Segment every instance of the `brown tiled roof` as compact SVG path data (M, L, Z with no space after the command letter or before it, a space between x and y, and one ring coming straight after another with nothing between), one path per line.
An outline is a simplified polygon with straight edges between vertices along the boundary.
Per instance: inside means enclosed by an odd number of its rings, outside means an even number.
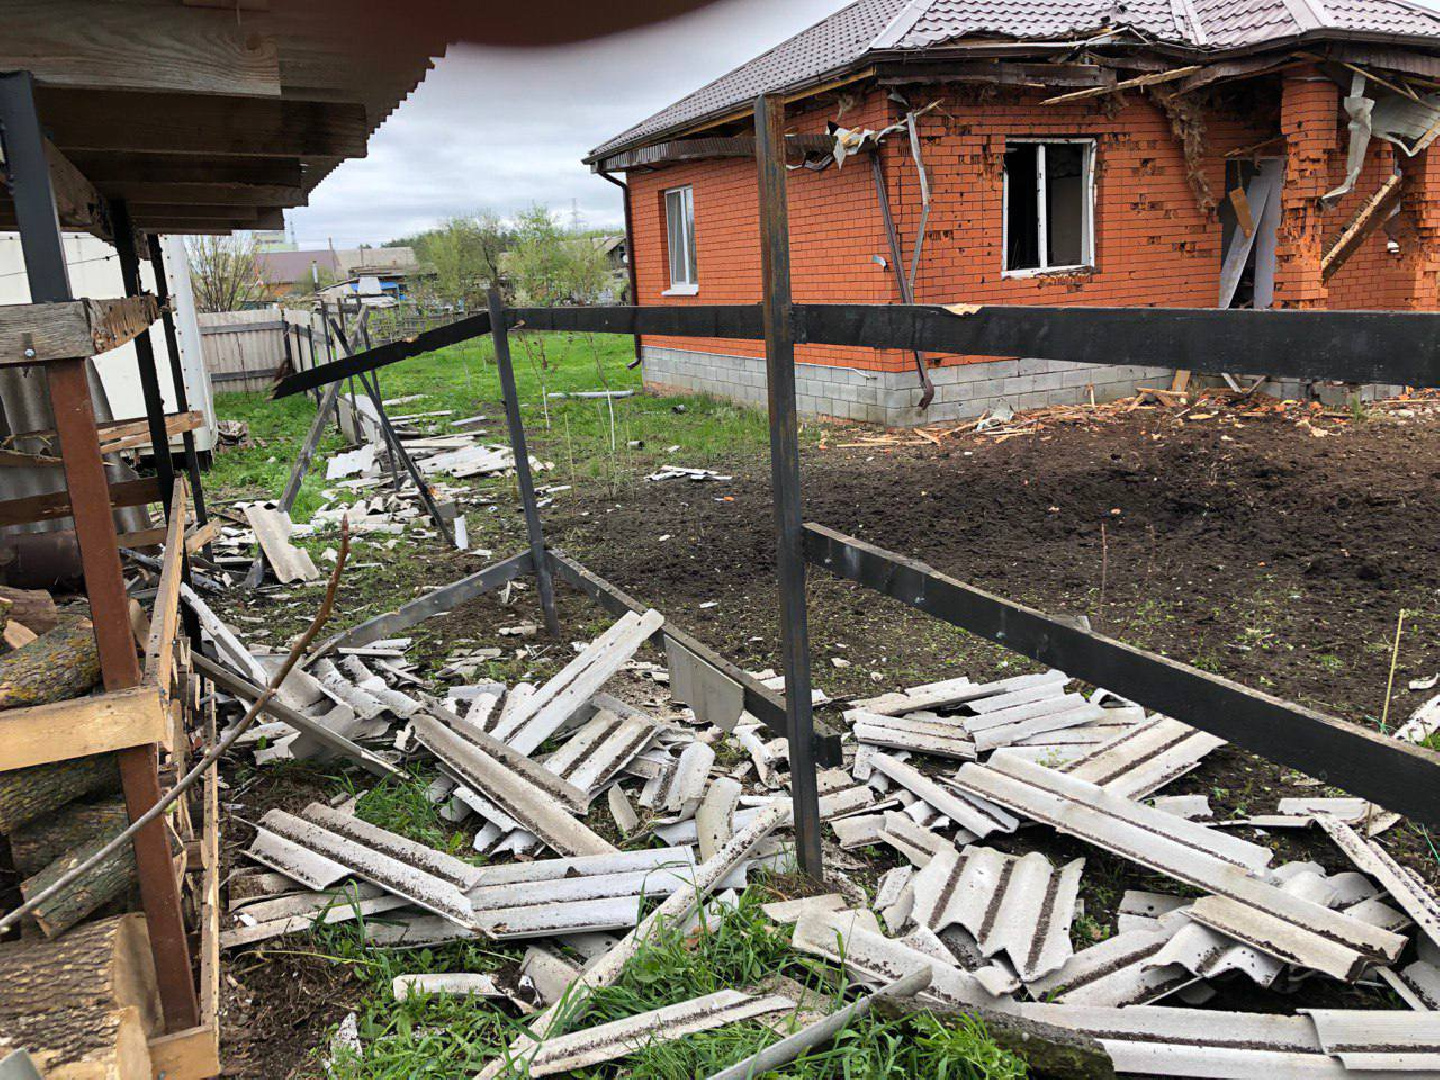
M1440 44L1440 14L1408 0L856 0L841 10L597 147L589 159L650 142L742 108L758 94L805 87L852 68L873 55L896 55L980 38L1038 42L1075 39L1118 26L1144 38L1214 52L1326 32L1333 36L1376 35Z

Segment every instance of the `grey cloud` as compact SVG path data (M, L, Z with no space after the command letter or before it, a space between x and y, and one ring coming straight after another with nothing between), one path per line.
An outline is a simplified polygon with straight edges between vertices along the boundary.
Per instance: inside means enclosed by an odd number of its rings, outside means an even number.
M701 12L665 24L580 45L538 50L507 50L466 46L452 49L411 98L392 115L371 140L368 157L344 163L312 193L310 205L287 215L302 246L374 244L426 228L448 217L488 209L506 217L539 202L568 217L574 200L586 225L619 227L624 216L618 191L579 162L592 147L842 6L842 0L725 0Z

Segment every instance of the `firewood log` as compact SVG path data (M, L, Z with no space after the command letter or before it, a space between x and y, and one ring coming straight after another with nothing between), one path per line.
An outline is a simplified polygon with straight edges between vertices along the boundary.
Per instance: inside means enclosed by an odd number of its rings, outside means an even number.
M20 1049L26 1049L46 1080L152 1080L148 1043L137 1008L109 1009L101 1005L4 1019L0 1026L0 1058Z
M43 634L54 628L58 624L60 617L54 601L49 592L42 590L29 590L0 586L0 598L10 601L9 615L12 620L23 624L37 634Z
M78 697L93 688L100 679L100 662L92 625L88 619L71 616L30 644L0 657L0 709L38 705Z
M32 914L46 937L56 937L108 902L124 894L138 878L133 846L126 842L63 891L40 904ZM27 902L72 869L98 852L121 830L117 829L103 834L73 848L21 883L22 896Z
M13 1049L27 1049L47 1080L152 1080L147 1038L160 1033L162 1016L144 916L129 914L87 924L55 941L31 939L0 944L0 1059Z
M120 777L115 754L105 753L0 773L0 833L10 833L18 826L47 814L76 798L92 794L111 794L120 790Z
M135 1006L146 1035L160 1034L162 1015L144 915L132 913L88 923L53 941L34 938L0 944L0 1030L5 1029L8 1018L64 1009L102 1007L111 1010Z
M71 802L52 814L47 814L15 829L10 834L10 845L15 870L23 877L31 877L68 852L100 836L110 837L124 829L129 821L124 799L118 797L94 803Z

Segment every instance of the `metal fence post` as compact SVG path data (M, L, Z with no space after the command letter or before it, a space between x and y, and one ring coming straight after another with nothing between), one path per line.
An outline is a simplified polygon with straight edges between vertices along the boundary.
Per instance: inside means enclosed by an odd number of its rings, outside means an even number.
M543 533L530 468L526 437L519 407L518 394L509 347L504 307L498 290L491 288L488 293L491 335L495 350L509 434L515 462L516 474L547 632L556 638L561 634L561 628L555 608L552 574L546 557Z
M800 871L816 881L824 879L815 759L810 660L808 637L795 376L795 355L790 271L784 100L762 95L755 102L760 227L772 486L777 526L777 558L790 772Z

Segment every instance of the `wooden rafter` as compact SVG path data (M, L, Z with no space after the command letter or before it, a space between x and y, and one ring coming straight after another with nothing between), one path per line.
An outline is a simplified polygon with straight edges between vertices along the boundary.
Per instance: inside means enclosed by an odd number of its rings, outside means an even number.
M1381 186L1359 209L1321 259L1322 279L1330 278L1360 246L1367 237L1387 219L1389 210L1399 202L1402 178L1400 174L1392 174Z
M1186 77L1200 70L1202 65L1189 65L1160 72L1148 73L1107 86L1094 87L1059 95L1042 101L1042 105L1052 105L1086 99L1114 92L1169 82Z

